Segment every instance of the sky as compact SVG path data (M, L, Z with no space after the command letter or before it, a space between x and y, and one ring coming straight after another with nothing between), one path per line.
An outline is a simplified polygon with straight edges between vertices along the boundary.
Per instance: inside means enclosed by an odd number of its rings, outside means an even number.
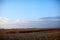
M59 16L59 3L60 1L58 0L1 0L0 3L0 10L1 8L0 13L0 22L2 23L7 22L11 23L10 22L12 23L13 21L13 23L18 22L22 22L25 21L23 22L28 21L32 21L33 19L33 21L41 18L48 17L54 17ZM2 22L2 20L3 20L3 21Z
M5 0L7 1L2 1L1 6L1 15L0 16L5 17L12 18L13 19L17 18L22 19L31 19L45 17L52 17L50 16L54 17L52 16L58 16L58 9L59 9L58 5L58 1L50 0L46 1L42 0L43 1L39 0L33 1L35 0L31 1L33 0L27 1L28 0L24 1L19 0L13 1L14 0L9 1Z

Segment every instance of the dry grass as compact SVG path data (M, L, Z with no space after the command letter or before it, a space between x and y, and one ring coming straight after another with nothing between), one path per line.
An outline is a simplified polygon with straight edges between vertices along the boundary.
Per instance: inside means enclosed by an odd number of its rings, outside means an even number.
M20 29L20 33L16 33L12 32L14 33L10 33L4 34L4 33L1 29L0 32L0 40L60 40L60 29L52 29L54 30L51 29L47 30L38 30L40 31L36 30L38 31L34 30L36 31L30 30L28 31L30 32L26 31L21 32L21 31ZM4 31L6 31L5 29ZM17 32L19 32L18 30ZM7 32L8 32L8 31L7 30ZM32 31L32 32L31 33L31 31ZM2 33L1 34L1 32L2 32Z

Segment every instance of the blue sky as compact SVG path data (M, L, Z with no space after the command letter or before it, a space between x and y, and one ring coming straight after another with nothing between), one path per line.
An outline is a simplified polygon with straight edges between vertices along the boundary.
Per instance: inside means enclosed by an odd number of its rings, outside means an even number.
M16 1L11 0L7 1L9 0L4 1L4 0L1 2L1 8L0 6L1 10L1 16L0 14L1 17L5 17L9 18L14 19L18 18L23 20L26 19L33 19L37 18L38 19L44 17L49 17L58 16L59 9L58 11L59 8L58 5L58 1L56 0L34 0L36 1L32 0L24 0L26 1L22 0L24 1L20 0L14 0Z
M42 27L45 28L45 27L51 28L51 27L57 27L59 24L58 23L60 23L59 19L60 20L59 18L55 18L56 16L59 16L59 8L60 8L59 6L60 6L59 4L60 1L57 0L0 0L0 28L25 28L26 27L26 28L29 28L29 27L39 27L40 29ZM46 16L47 20L44 19ZM41 20L40 18L42 18ZM47 25L47 24L49 24ZM51 17L51 18L50 18ZM54 18L55 18L55 19Z

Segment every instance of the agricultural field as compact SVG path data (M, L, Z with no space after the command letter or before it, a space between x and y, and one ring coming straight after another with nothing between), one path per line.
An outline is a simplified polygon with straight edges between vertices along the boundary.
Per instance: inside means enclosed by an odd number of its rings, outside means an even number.
M57 28L53 29L38 29L40 28L36 29L38 28L35 28L31 29L1 29L0 32L0 40L60 40L60 29L59 28L55 29Z

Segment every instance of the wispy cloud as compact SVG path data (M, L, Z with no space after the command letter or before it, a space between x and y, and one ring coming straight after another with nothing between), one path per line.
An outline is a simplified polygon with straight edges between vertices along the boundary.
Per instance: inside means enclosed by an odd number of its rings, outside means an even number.
M16 28L20 27L18 28L24 28L23 24L24 26L25 22L27 24L29 22L25 21L19 21L21 20L17 18L16 20L11 19L4 17L0 17L0 28L7 29Z
M0 17L0 28L8 29L15 28L52 28L59 27L60 25L59 26L60 20L60 18L55 18L57 17L52 18L54 17L46 18L38 19L37 21L37 19L33 21L32 20L24 22L21 22L20 19L15 19L17 20L11 21L13 20L5 17Z

